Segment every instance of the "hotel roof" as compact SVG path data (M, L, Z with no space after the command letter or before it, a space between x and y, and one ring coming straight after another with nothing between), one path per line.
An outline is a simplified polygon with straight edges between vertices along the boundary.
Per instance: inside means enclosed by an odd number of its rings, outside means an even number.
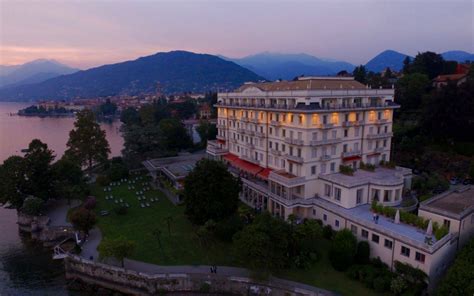
M392 186L399 185L403 184L403 176L411 174L411 170L406 168L398 167L394 169L382 168L378 167L373 172L359 169L354 172L352 176L340 173L335 173L326 175L322 175L319 177L323 180L329 181L348 188L368 184L373 184L385 186Z
M301 90L324 90L357 89L367 89L367 86L355 80L351 77L302 77L297 80L293 81L278 81L274 82L252 83L247 83L238 88L235 92L241 92L250 87L255 87L263 91L278 91Z
M420 205L420 209L448 216L453 218L460 219L473 212L474 212L474 186L465 186L458 189L452 190L441 194L423 202Z

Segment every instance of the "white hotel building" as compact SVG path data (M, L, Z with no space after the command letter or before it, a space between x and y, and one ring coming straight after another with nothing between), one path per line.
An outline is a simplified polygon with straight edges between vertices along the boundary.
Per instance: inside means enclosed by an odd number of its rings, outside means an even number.
M372 89L350 78L332 77L305 77L297 80L265 83L246 83L233 92L218 94L218 133L217 140L209 142L207 149L209 157L227 162L230 171L241 176L243 184L241 199L250 206L267 210L285 219L291 214L304 218L318 219L338 230L345 228L351 229L359 240L367 240L371 247L371 255L380 258L392 267L396 260L410 264L423 270L429 275L431 284L441 275L457 249L458 233L452 232L438 241L427 243L424 230L401 223L397 224L382 216L376 224L369 207L374 198L386 206L400 206L404 189L411 188L411 170L399 167L391 169L378 167L380 161L390 161L393 111L400 105L394 104L394 89ZM373 173L359 169L361 162L378 166ZM340 165L350 166L356 170L352 176L339 172Z

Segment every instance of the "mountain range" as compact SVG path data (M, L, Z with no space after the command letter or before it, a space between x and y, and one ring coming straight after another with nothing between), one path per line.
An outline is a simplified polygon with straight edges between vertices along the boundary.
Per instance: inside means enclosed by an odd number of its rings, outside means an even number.
M0 89L0 100L28 101L42 99L62 99L83 98L124 94L133 95L150 92L160 92L166 94L188 92L201 93L212 90L228 90L233 89L248 81L256 81L264 79L249 70L234 63L209 54L199 54L183 51L172 51L170 52L163 52L129 61L107 65L49 79L40 83L8 87Z
M347 62L341 61L318 58L304 53L296 54L288 54L264 52L257 54L248 56L241 58L231 58L220 56L224 59L232 61L270 80L278 80L276 79L290 80L297 76L305 75L308 76L323 76L334 75L343 70L350 72L352 72L355 66Z
M171 51L158 53L133 60L79 71L53 61L39 60L19 66L0 66L0 78L4 86L0 88L0 100L27 101L42 99L65 99L95 97L122 94L132 95L149 92L169 94L187 92L200 93L213 90L231 90L248 81L273 80L279 79L290 80L297 76L323 76L334 75L343 70L351 73L355 66L347 62L342 61L318 58L307 54L287 54L266 52L241 58L232 58L181 51ZM368 71L379 72L388 67L396 71L400 70L407 55L393 50L386 50L377 55L365 64ZM468 60L474 61L474 54L461 51L449 51L441 54L445 59L461 62ZM4 81L10 81L7 86Z
M71 74L79 70L60 63L54 60L39 59L21 65L5 66L0 66L0 88L16 86L28 84L38 83L57 76Z

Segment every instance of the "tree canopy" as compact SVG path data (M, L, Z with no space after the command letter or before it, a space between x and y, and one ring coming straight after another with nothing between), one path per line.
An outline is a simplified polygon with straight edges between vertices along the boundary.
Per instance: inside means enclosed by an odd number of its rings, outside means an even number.
M102 240L98 247L99 255L101 259L111 257L115 258L120 261L123 267L123 259L132 255L135 249L135 242L128 240L123 237L119 237L115 239L106 238Z
M186 213L193 223L200 225L211 219L217 222L222 220L230 216L236 212L238 206L240 187L240 181L235 177L229 173L226 167L222 162L205 159L203 159L197 163L195 167L187 176L184 183L184 198L186 209Z
M101 163L107 160L110 150L106 137L105 131L101 129L99 124L95 120L93 112L88 109L78 112L74 125L74 129L70 131L69 138L67 145L66 155L72 159L77 160L82 165L87 165L89 169L96 163Z
M338 232L331 243L329 254L329 259L332 265L336 270L343 271L345 270L353 264L357 250L357 240L349 229L345 229Z

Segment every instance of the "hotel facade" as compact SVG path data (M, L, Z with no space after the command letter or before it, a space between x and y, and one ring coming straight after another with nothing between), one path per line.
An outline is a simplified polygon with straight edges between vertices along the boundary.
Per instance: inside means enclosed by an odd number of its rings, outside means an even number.
M217 140L208 142L207 150L208 158L225 161L233 174L240 176L243 183L241 200L252 207L268 211L274 215L286 219L291 213L299 218L319 219L336 230L350 229L359 240L366 240L370 243L372 257L379 257L392 268L395 261L408 263L425 271L430 276L430 287L434 284L454 255L457 248L458 233L453 231L438 241L434 238L428 242L424 231L413 226L395 222L382 216L376 224L370 209L373 199L386 206L401 207L403 193L411 187L411 170L400 167L389 168L379 165L391 161L393 113L400 106L394 103L394 89L372 89L350 78L342 77L304 77L294 81L283 81L260 83L246 83L233 92L218 94ZM376 168L372 171L359 169L367 164ZM340 171L350 168L354 171L351 175Z

